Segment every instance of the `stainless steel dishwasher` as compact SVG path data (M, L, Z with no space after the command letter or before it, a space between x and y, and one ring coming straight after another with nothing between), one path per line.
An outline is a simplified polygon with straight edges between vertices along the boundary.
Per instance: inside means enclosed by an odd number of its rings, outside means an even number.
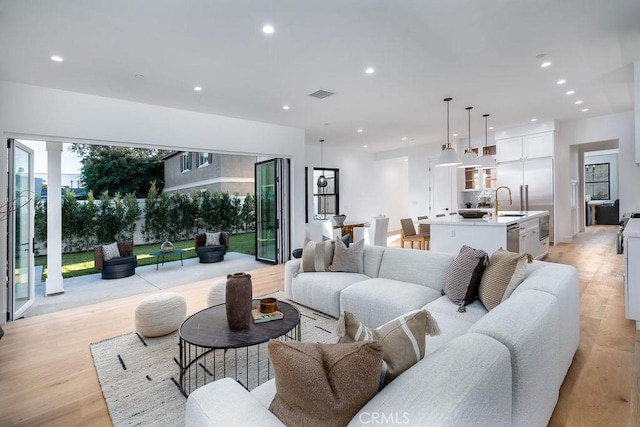
M507 251L517 253L519 253L520 229L520 225L518 224L507 225Z

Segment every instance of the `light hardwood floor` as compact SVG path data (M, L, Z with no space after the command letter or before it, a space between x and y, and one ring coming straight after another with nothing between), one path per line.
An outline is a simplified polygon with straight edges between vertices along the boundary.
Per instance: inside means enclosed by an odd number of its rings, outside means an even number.
M101 393L89 348L89 343L132 331L134 308L143 296L137 295L107 302L21 320L3 326L6 335L0 341L0 425L95 426L110 426L110 419ZM634 330L634 322L624 319L624 299L621 255L615 255L616 226L593 226L576 238L574 243L554 246L547 260L574 265L579 269L581 306L581 335L580 346L560 392L560 398L550 423L554 426L640 426L640 334ZM281 289L284 275L283 265L252 271L254 293L258 295ZM207 286L214 279L170 289L185 296L190 314L205 307Z

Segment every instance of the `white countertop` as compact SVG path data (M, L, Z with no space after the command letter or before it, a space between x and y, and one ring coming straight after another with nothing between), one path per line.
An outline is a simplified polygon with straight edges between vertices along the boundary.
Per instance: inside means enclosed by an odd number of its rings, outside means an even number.
M623 233L624 237L640 237L640 218L631 218L627 223L624 229Z
M530 211L526 212L512 211L502 211L499 213L504 215L503 216L499 215L498 217L493 216L480 219L466 219L459 215L447 215L443 217L416 221L420 224L443 225L457 225L464 226L468 225L473 226L504 226L524 222L531 219L542 217L550 213L547 211ZM640 221L639 219L638 230L638 236L640 236ZM517 214L523 216L508 216L511 214Z

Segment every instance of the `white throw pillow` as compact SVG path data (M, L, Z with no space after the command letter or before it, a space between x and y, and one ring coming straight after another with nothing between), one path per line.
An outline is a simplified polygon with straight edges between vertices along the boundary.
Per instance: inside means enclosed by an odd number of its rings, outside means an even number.
M114 243L102 246L103 256L104 261L107 261L112 259L121 257L118 247L117 242L114 242Z
M214 233L206 233L206 239L205 246L221 245L220 244L220 238L221 232L218 232Z

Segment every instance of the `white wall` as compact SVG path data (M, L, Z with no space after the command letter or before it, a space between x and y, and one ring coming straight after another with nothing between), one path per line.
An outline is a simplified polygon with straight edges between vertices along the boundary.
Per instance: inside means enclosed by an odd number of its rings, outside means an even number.
M374 215L383 214L389 217L389 231L395 231L400 229L400 219L407 216L408 162L402 157L376 159L376 155L361 149L349 149L342 147L332 147L325 142L322 167L339 169L339 186L340 208L341 213L347 216L346 221L370 221ZM320 167L320 143L307 143L306 154L308 170L308 192L311 196L313 190L312 173L314 167ZM312 205L309 204L309 216L312 217Z
M206 151L214 149L221 152L291 158L292 168L292 246L298 248L304 241L304 193L303 188L305 159L304 130L169 108L60 90L0 81L0 134L3 139L10 137L38 140L65 142L93 141L125 146L150 146L169 149L185 148ZM6 188L6 149L0 151L0 188ZM0 221L0 247L6 248L6 221ZM4 287L0 287L0 304L6 313L6 297ZM0 280L4 283L7 274L5 264L0 262ZM0 204L6 199L6 192L0 192Z
M633 111L567 122L559 122L555 148L555 164L556 236L556 242L570 242L572 237L570 215L570 181L572 177L572 158L570 153L572 145L616 141L619 149L618 164L618 174L620 178L618 188L618 194L620 201L620 212L640 211L640 186L636 183L640 182L640 168L635 162L635 124ZM585 150L590 151L595 148Z

